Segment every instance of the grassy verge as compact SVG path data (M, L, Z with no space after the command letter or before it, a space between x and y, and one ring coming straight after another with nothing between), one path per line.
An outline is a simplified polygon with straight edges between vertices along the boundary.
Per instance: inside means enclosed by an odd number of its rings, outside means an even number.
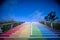
M53 29L58 30L60 31L60 23L56 22L57 23L53 23ZM52 27L51 26L50 24L52 23L46 22L46 24L43 23L45 22L39 22L41 23L48 26L48 27Z

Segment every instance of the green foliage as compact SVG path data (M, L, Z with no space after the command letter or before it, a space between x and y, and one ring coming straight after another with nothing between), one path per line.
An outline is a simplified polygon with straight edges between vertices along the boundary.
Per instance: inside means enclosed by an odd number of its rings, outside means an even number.
M52 23L46 22L46 25L50 27L51 25L50 24Z
M5 32L10 29L11 29L11 25L9 24L7 25L3 25L2 31Z
M53 29L58 30L60 30L60 23L52 23L53 24ZM52 27L50 25L51 23L47 22L46 21L46 25L50 27Z
M53 28L56 30L60 30L60 23L56 22L58 23L51 23L53 24ZM50 22L46 22L46 25L49 27L51 27L50 23L51 24ZM39 22L43 24L45 23L43 22Z
M55 30L60 30L60 23L53 23L53 26Z
M39 22L43 24L44 24L43 20L42 22Z
M10 21L5 23L4 21L3 24L4 24L2 30L4 32L5 32L11 29L11 23L13 22ZM12 27L15 27L25 22L14 22L14 26ZM0 28L2 24L0 22Z
M52 22L56 20L57 19L59 18L57 17L56 16L56 12L51 11L48 15L43 18L47 21L48 21Z
M47 21L49 21L48 15L47 17L46 15L44 19Z
M56 12L54 11L55 12L51 11L47 16L45 16L44 20L45 18L45 20L50 22L51 23L46 23L49 27L51 24L52 29L53 27L53 23L52 25L53 21L54 21L59 18L56 16Z
M15 24L14 22L14 27L15 27L25 22L16 22Z
M52 22L56 20L57 19L59 18L57 17L56 16L56 12L52 12L52 10L48 15L49 20Z

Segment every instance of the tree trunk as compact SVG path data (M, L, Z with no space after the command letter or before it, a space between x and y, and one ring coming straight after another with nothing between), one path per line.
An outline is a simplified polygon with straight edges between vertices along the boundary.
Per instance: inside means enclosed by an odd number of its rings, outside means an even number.
M53 28L53 23L51 21L51 28Z

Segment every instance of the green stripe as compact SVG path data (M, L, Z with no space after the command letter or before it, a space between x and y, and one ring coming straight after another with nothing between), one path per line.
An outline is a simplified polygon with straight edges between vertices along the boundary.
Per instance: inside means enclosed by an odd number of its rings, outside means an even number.
M30 38L27 40L46 40L46 38Z
M36 25L32 25L32 35L38 36L42 36L42 33L41 32Z
M48 40L45 38L35 38L38 37L42 37L42 33L41 32L37 26L38 25L32 25L32 33L31 37L36 37L34 38L29 38L29 40Z

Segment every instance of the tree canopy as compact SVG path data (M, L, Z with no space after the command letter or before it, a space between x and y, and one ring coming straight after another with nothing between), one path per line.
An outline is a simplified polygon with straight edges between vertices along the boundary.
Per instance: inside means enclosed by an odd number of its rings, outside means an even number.
M51 11L47 16L46 15L44 19L47 21L53 22L54 21L59 18L56 16L56 12L54 11L55 12Z

